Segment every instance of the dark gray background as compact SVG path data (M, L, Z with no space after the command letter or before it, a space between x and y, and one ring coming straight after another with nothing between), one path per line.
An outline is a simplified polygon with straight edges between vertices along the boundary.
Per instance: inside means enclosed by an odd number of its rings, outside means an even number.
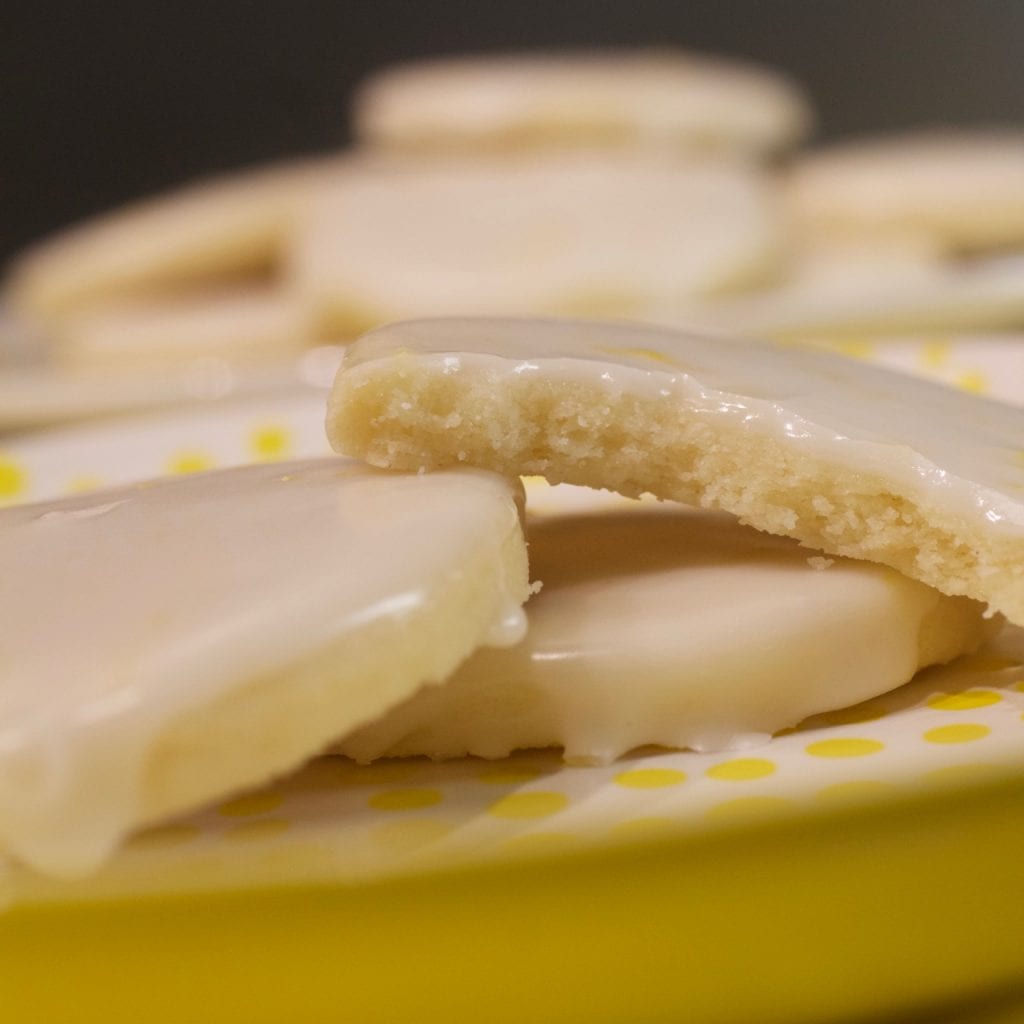
M789 70L811 90L820 114L819 139L860 131L940 123L1024 122L1024 0L573 0L410 0L274 2L87 0L60 2L0 1L0 262L25 242L76 219L200 174L264 159L334 147L347 139L346 101L353 84L370 69L401 58L438 53L611 44L668 44L759 59Z

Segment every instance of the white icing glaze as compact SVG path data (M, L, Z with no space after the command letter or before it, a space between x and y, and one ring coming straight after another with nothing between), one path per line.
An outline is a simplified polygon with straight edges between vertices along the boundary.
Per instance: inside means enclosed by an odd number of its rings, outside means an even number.
M481 368L494 375L537 374L553 379L584 380L606 387L610 393L631 392L678 401L696 412L718 415L752 430L787 439L847 473L876 472L917 496L924 506L949 508L968 521L982 519L990 529L1024 531L1024 413L1017 409L826 353L625 324L588 322L466 318L415 321L390 325L366 335L350 348L341 372L353 385L374 360L401 356L423 360L441 372L455 374L465 367Z
M719 293L771 276L780 262L785 233L774 191L752 168L721 162L688 163L661 157L632 154L601 155L559 153L528 158L456 159L354 165L335 187L321 192L293 254L294 285L340 330L347 316L363 327L397 318L451 313L498 314L597 312L636 315L654 304Z
M531 571L544 585L529 604L530 631L519 647L477 651L445 686L426 690L342 742L341 750L366 760L395 750L403 754L503 756L515 748L564 745L567 760L608 761L642 744L710 750L748 746L812 714L853 704L906 682L920 666L919 636L924 618L948 598L883 566L839 558L820 568L809 565L808 552L794 542L746 529L727 516L673 506L636 503L631 507L543 517L529 524ZM963 618L978 627L982 606L963 606Z
M378 639L412 628L410 616L428 614L441 589L468 577L467 558L485 556L500 566L500 546L518 526L517 494L507 482L491 474L467 470L421 476L382 473L344 459L332 459L254 467L146 484L71 500L11 508L0 513L0 786L0 845L45 871L75 873L95 865L138 819L139 794L148 755L164 730L186 712L206 707L259 679L277 677L288 687L288 671L330 651L349 652L361 629L373 626ZM489 642L514 642L521 633L522 612L510 584L500 595ZM366 721L426 680L417 676L397 699L378 698ZM344 694L339 695L337 724L342 731L357 723L346 720ZM219 795L216 778L210 778L210 799Z

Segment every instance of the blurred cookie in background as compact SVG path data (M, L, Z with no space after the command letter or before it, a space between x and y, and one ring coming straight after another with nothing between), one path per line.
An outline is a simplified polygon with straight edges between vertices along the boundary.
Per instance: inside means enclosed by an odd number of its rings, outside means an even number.
M556 153L490 157L403 159L353 166L332 186L323 189L296 241L290 264L292 285L317 311L322 335L345 337L389 320L420 316L491 313L641 317L654 304L742 290L774 280L781 268L789 234L771 182L755 169L728 161L682 162L653 154Z
M872 260L855 266L846 274L834 263L827 274L804 271L804 277L794 277L780 287L679 309L676 319L690 325L753 337L799 340L823 335L908 334L932 330L973 331L1024 328L1024 253L966 261L944 261L932 264L894 259L887 265Z
M878 238L836 237L803 233L792 224L794 243L784 279L786 286L811 291L842 290L869 283L909 283L927 280L948 264L945 251L933 236L923 233L895 233Z
M411 150L524 149L553 146L654 147L693 153L723 152L761 158L788 150L807 136L813 119L809 102L795 83L779 72L743 62L665 49L494 55L430 60L389 68L368 79L355 97L354 124L358 143Z
M24 253L12 266L3 295L13 311L26 319L52 324L71 314L110 301L180 292L220 281L267 278L275 272L283 242L312 190L341 167L344 158L326 157L249 170L185 186L178 190L112 211L42 241Z
M78 368L156 368L214 355L240 363L258 363L294 355L312 343L312 327L307 309L282 286L249 284L186 295L171 295L109 304L69 316L54 330L54 357L62 366Z
M1024 247L1024 133L1019 131L950 130L854 139L810 152L794 165L788 189L796 218L809 230L823 235L858 238L913 234L927 235L951 252L976 252L1011 246Z

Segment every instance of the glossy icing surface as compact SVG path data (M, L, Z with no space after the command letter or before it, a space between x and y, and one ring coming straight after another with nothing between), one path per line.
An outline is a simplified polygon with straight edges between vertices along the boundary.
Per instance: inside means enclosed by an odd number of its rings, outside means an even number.
M444 687L427 689L342 743L340 749L364 760L392 750L405 754L503 756L517 748L563 744L568 760L605 762L645 743L710 750L747 746L812 714L854 704L906 682L929 655L922 653L923 622L941 605L955 609L965 649L978 643L982 632L981 605L949 598L886 567L854 560L821 558L792 542L743 527L730 517L667 504L635 503L625 507L536 517L528 527L532 573L544 586L529 604L530 630L518 647L477 651Z
M457 374L463 369L484 369L496 379L524 375L589 382L615 393L632 393L684 403L687 408L721 417L750 431L785 439L847 473L869 472L887 477L916 495L923 505L951 510L969 520L983 519L986 529L1024 531L1024 414L1018 409L825 353L626 324L569 321L455 318L397 323L370 333L350 348L339 378L356 385L377 359L414 360L445 374Z
M136 820L147 758L160 733L182 715L214 704L257 679L279 677L287 688L289 670L331 650L343 656L364 632L411 629L441 591L468 576L467 558L499 560L499 542L518 530L517 495L503 479L476 471L410 476L386 474L337 458L241 469L145 484L62 501L11 508L0 513L0 624L0 846L47 870L76 872L96 863ZM491 624L493 642L514 642L525 627L520 600L510 592L499 595L500 612ZM382 697L362 720L385 711L389 700ZM338 727L350 728L340 694ZM208 797L220 795L212 777ZM416 677L402 697L425 680Z

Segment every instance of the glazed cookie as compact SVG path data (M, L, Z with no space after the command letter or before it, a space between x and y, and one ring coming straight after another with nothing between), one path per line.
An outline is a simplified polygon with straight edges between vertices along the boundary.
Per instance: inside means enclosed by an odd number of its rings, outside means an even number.
M962 131L924 133L849 141L810 153L795 166L789 188L796 215L807 225L821 233L858 236L911 232L927 233L952 250L976 250L1024 243L1024 134Z
M130 829L268 779L293 767L344 733L382 714L426 683L441 681L479 644L516 642L526 627L521 605L529 593L517 487L479 470L404 477L335 459L254 467L146 484L0 512L0 552L5 572L0 598L4 671L0 684L0 848L43 872L72 875L95 868Z
M207 358L227 359L233 363L255 363L287 357L310 345L313 336L308 309L282 287L242 287L105 305L71 315L54 329L55 357L64 367L117 369L125 367L160 367Z
M801 277L778 288L748 295L731 297L672 311L664 310L657 319L664 323L678 322L732 333L781 339L798 339L827 335L903 334L926 331L973 331L1024 327L1024 255L1015 255L951 263L905 260L898 252L854 264L805 269Z
M118 366L116 373L107 365L69 367L45 362L0 368L0 431L31 429L49 425L176 407L198 407L226 399L265 399L270 396L321 390L326 386L322 364L337 364L337 353L327 345L297 358L255 363L229 363L220 358L204 358L173 363Z
M495 314L519 313L636 316L653 304L740 289L771 278L778 268L785 235L773 190L757 172L732 164L687 165L652 156L560 154L527 158L391 161L352 171L332 189L322 193L296 243L290 279L302 297L320 313L322 331L342 337L396 318L452 313Z
M544 586L530 604L527 638L513 648L477 650L443 687L429 688L343 740L339 750L359 760L401 755L504 757L515 749L561 746L569 761L606 763L643 744L713 751L747 746L816 713L854 704L907 682L918 668L974 650L988 630L981 603L945 596L886 567L868 562L817 557L792 541L752 530L728 516L669 504L636 503L633 507L586 512L575 502L576 511L527 519L531 572Z
M325 158L285 164L196 183L154 199L145 200L91 220L36 245L16 260L5 289L8 300L19 311L50 323L75 310L106 301L120 300L269 271L277 261L284 238L312 190L341 170L343 158Z
M667 49L452 58L398 66L368 80L355 98L356 137L371 145L412 149L500 148L506 150L549 146L656 147L687 151L724 151L759 156L790 148L807 134L811 119L808 102L795 85L774 71L733 61L696 56Z
M828 354L612 323L454 319L396 324L368 335L351 347L334 386L327 425L333 446L377 465L411 470L470 465L620 491L632 497L644 493L729 512L758 529L791 537L825 552L884 563L947 594L970 596L1024 625L1024 411Z

